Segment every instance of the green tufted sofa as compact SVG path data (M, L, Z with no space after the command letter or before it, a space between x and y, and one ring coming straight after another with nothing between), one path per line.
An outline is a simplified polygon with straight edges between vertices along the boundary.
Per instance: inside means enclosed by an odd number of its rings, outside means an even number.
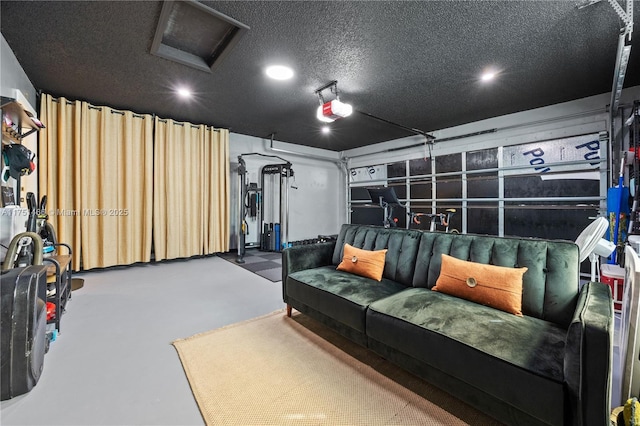
M587 283L580 287L578 248L573 242L430 232L357 225L343 225L336 242L290 247L283 252L283 298L290 316L292 308L318 320L342 334L507 424L608 425L612 366L613 308L609 287L600 283ZM523 277L522 318L514 315L431 290L439 276L442 253L464 260L510 267L526 266L528 270ZM379 282L337 270L345 243L368 250L387 249L383 280Z

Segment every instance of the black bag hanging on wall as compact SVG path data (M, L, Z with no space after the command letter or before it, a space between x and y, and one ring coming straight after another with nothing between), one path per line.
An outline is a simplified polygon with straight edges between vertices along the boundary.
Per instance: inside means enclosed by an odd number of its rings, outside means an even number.
M8 145L3 145L3 155L5 164L8 168L9 175L15 179L17 179L22 176L31 174L35 169L35 162L34 164L35 155L27 148L23 145L19 144L10 144ZM2 178L6 181L6 177Z

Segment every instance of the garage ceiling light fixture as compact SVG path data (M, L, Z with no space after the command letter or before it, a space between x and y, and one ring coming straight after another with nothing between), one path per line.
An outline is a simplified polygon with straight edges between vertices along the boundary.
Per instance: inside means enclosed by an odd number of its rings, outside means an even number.
M267 76L273 79L278 80L287 80L292 78L294 74L293 70L287 66L279 65L273 65L266 68L265 72Z
M496 72L492 71L485 71L481 76L481 80L484 82L488 82L493 80L496 76Z
M320 105L317 110L316 116L320 121L329 123L334 121L337 119L346 117L352 114L353 108L350 104L344 103L340 101L337 86L337 81L335 80L318 89L315 92L319 99ZM336 99L326 102L322 93L325 89L328 89L335 95Z
M192 94L191 90L185 87L180 87L182 88L178 88L177 91L178 96L184 99L186 99L191 98Z

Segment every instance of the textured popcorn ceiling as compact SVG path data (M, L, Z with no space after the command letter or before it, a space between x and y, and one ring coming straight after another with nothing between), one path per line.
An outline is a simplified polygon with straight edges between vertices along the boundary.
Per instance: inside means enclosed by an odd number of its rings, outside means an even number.
M276 140L336 150L342 150L406 136L410 133L358 114L333 123L330 135L322 134L314 113L318 105L315 89L337 79L342 101L352 103L354 108L412 128L428 131L611 91L620 21L606 1L578 10L579 1L399 1L385 2L261 1L202 2L251 28L212 74L152 55L150 49L163 3L154 1L112 2L1 1L1 31L34 85L44 92L164 117L231 128L233 132L268 138L274 131ZM625 86L640 85L640 30L637 25ZM295 78L284 82L269 80L264 74L264 66L282 63L294 68ZM197 96L190 102L176 100L171 89L180 84L190 86ZM489 65L501 70L499 78L487 86L478 82L480 72ZM635 2L636 22L640 21L640 2ZM325 98L333 98L327 90Z

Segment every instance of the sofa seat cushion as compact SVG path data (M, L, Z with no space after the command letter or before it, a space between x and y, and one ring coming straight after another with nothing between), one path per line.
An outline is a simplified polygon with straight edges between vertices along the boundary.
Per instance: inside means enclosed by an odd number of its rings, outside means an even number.
M518 317L508 313L424 288L411 288L371 304L367 313L367 334L369 338L459 378L470 385L483 389L498 398L519 407L530 407L529 413L539 413L539 406L548 407L546 421L552 424L561 423L564 415L563 366L566 330L552 323L532 317Z
M286 283L288 296L360 332L365 333L365 315L368 304L401 291L408 287L383 277L380 282L346 272L336 270L335 266L326 266L295 272L289 275Z

